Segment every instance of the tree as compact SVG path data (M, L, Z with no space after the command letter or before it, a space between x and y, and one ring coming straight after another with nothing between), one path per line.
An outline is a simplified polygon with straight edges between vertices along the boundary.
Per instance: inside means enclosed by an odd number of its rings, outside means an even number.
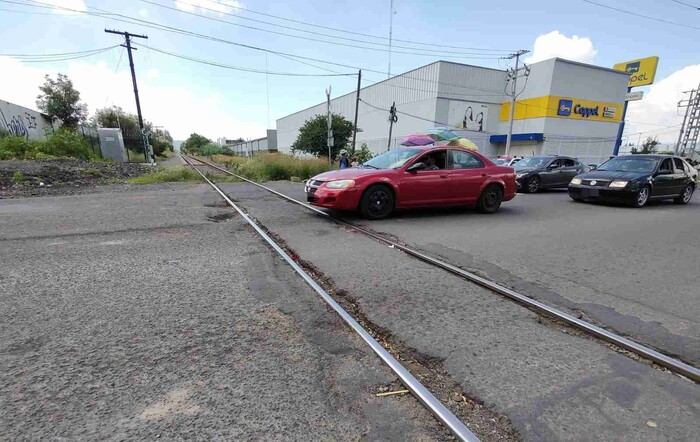
M184 143L180 147L183 152L200 153L207 144L211 143L213 142L209 139L196 133L192 133Z
M653 139L652 137L648 137L644 142L641 149L632 148L631 151L632 154L653 154L657 152L657 147L660 143L655 136Z
M327 116L323 115L316 115L313 119L307 120L301 128L298 137L291 147L293 152L305 152L319 157L328 156L327 135ZM341 150L346 148L349 140L352 135L353 123L340 115L332 114L332 126L334 138L334 143L331 150L331 155L334 160Z
M362 143L359 149L357 148L353 150L351 147L348 150L348 158L356 157L358 162L361 164L373 158L374 154L370 150L366 143Z
M39 87L41 94L37 96L36 104L41 111L47 114L52 118L57 118L62 121L63 126L70 128L75 128L79 124L85 121L87 114L87 105L80 101L80 93L74 88L71 80L65 74L58 74L56 81L46 74L44 84Z
M96 127L111 128L121 128L124 133L140 133L140 131L137 116L125 112L120 106L113 106L105 108L97 109L94 116L91 119L91 124Z

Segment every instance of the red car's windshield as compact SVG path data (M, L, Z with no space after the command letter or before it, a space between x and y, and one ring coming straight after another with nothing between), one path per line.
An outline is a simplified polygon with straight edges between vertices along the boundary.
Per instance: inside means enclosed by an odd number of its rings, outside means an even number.
M366 166L379 169L394 169L402 167L409 159L423 151L421 149L409 148L401 148L399 149L391 150L381 154L364 163L363 166Z

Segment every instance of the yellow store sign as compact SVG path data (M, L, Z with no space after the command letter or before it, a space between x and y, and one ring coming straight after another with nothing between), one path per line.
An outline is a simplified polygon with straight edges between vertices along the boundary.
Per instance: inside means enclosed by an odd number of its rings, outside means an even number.
M615 103L586 100L557 96L543 96L516 101L514 116L515 120L550 117L555 118L562 118L592 121L615 122L619 123L621 119L624 103ZM510 102L502 103L500 121L509 121Z
M653 56L642 59L619 63L614 65L613 69L627 73L631 76L627 87L633 87L653 84L659 60L658 56Z

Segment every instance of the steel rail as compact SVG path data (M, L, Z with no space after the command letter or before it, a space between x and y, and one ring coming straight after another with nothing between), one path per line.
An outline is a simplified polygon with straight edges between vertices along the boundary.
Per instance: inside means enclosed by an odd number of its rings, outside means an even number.
M297 263L253 220L218 187L198 169L191 162L188 158L182 155L187 164L197 171L210 186L254 229L321 297L371 348L391 369L400 379L403 384L419 399L439 421L443 423L455 437L462 441L473 442L479 442L478 437L474 434L430 392L379 343L345 310ZM197 161L204 164L204 162L194 158Z
M540 313L553 317L596 337L625 349L668 369L673 372L684 376L695 382L700 384L700 369L664 354L658 351L588 322L501 285L494 281L477 275L444 261L390 240L380 235L341 219L335 218L326 212L297 200L261 184L236 174L224 168L206 161L193 158L203 164L257 186L282 198L313 211L343 226L351 228L423 261L443 269L517 302Z

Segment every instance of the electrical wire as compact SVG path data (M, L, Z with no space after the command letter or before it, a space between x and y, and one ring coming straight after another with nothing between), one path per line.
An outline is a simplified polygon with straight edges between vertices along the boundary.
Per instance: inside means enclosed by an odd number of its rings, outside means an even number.
M299 60L306 60L336 66L366 71L384 75L384 71L365 68L309 57L277 51L236 42L195 32L180 28L161 24L116 13L114 13L90 6L87 7L98 12L86 11L81 11L70 8L51 5L35 0L27 0L48 9L58 9L100 17L106 17L116 21L140 25L145 27L198 38L269 53L291 59L300 62ZM476 89L488 92L501 92L493 89L481 89L455 84L437 82L432 80L409 76L411 75L403 74L399 78L408 78L428 83L439 84L466 89ZM0 0L0 2L18 3L10 0Z
M172 7L147 0L140 1L180 13L230 25L283 36L333 45L380 52L389 52L408 55L435 57L441 56L446 58L475 59L498 59L498 54L457 55L438 53L439 54L401 51L370 47L353 44L335 42L285 33L256 27L233 22L226 20ZM201 9L220 13L226 15L232 15L216 10L198 6ZM185 2L179 2L185 4L194 6L194 4ZM376 44L377 43L365 42L364 43Z
M694 8L692 9L700 10L700 7L698 7L694 5L689 4L681 1L675 0L670 0L673 1L675 3L689 7Z
M645 15L621 9L603 4L595 2L591 0L581 0L584 2L591 4L608 9L613 10L630 15L639 17L654 21L673 25L687 28L691 29L700 30L700 27L674 22L659 18Z
M221 15L231 16L238 19L254 21L254 22L324 37L359 43L395 48L437 53L447 57L451 57L455 58L456 55L471 55L488 56L492 55L495 58L502 54L490 53L475 53L418 48L409 46L391 45L363 40L353 39L331 35L326 33L316 32L278 24L266 21L229 13L219 9L214 9L205 7L198 3L190 3L183 0L178 0L177 4L183 4L192 7L192 10L198 8L204 11L214 12ZM212 20L221 21L236 26L298 38L309 39L309 38L277 32L217 19L178 8L175 8L148 0L141 0L142 2L181 13L185 13ZM330 44L340 44L335 42L331 42L314 39L309 40L318 41ZM358 47L364 49L371 49L364 46L351 45L350 47ZM211 2L219 5L228 7L228 5L215 2ZM431 55L420 53L422 54L407 53L413 55Z
M36 58L45 57L71 56L89 53L93 53L97 52L104 51L118 47L120 45L114 45L106 47L93 49L89 50L73 52L56 53L48 54L20 54L0 53L0 55L5 56L9 56L17 58L26 57Z
M146 48L156 52L178 58L183 59L202 64L228 69L260 74L281 76L298 77L327 77L350 76L355 76L358 74L352 73L322 74L305 74L299 73L277 72L252 68L229 65L211 61L199 59L166 51L139 43L138 47Z
M96 50L79 52L74 54L81 54L79 55L67 55L71 53L64 54L60 56L56 56L52 54L31 55L27 54L8 54L0 53L0 56L6 56L14 58L25 63L57 62L77 59L89 57L106 52L118 47L118 45L113 46Z
M389 40L387 37L335 28L297 20L292 19L285 17L256 11L237 5L228 4L212 0L204 0L210 3L215 4L229 8L285 21L304 25L327 30L377 39L386 41ZM453 46L440 44L398 39L392 38L393 42L398 42L435 47L439 47L455 49L494 52L504 52L509 53L514 51L511 49L504 49L482 48L457 46ZM245 18L239 15L235 16L239 18Z
M396 109L396 113L400 114L425 121L436 124L439 126L451 127L448 123L441 122L422 117L405 112ZM390 112L390 109L386 109L369 103L362 99L360 99L361 102L377 110L388 112ZM455 130L472 132L482 134L490 135L492 133L485 131L473 131L465 129L455 128Z

